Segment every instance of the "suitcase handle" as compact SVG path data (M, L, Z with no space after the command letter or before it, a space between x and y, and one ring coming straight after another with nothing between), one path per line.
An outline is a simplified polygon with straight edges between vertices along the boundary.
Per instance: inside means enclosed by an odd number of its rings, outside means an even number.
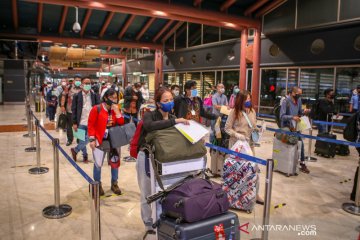
M184 200L182 199L181 198L178 202L174 203L174 207L177 208L181 207L184 203Z

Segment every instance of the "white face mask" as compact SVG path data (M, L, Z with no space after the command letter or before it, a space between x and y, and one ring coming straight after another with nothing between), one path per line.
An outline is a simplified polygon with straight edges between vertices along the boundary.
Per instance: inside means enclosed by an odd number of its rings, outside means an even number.
M357 95L358 93L357 89L356 91L355 89L353 92L354 95Z
M120 89L117 87L115 87L115 91L118 91Z
M108 90L109 89L111 88L111 85L108 85L106 86Z
M173 95L178 96L179 95L179 91L177 90L176 90L172 92L175 94Z
M222 94L226 91L225 90L224 88L221 88L220 91Z
M66 86L68 84L66 82L62 82L61 84L62 86Z

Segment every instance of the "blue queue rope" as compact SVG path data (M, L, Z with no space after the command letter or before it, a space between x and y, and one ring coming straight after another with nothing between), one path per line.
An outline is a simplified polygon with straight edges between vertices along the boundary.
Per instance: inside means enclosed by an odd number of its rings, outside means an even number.
M307 138L315 140L320 140L318 141L333 143L342 145L353 146L357 148L359 148L360 147L360 143L351 142L339 140L332 139L307 135L295 132L286 131L281 129L277 129L268 127L266 129L273 132L282 133L288 135L299 136L297 137Z
M56 146L59 150L61 152L71 165L73 165L76 170L83 176L86 181L90 184L94 183L94 180L78 165L75 162L66 152L60 145L56 145ZM46 134L51 141L55 140L54 139L47 131L44 127L39 124L39 128ZM37 119L33 113L32 112L33 117L39 122L38 117Z
M339 115L346 116L351 116L355 113L339 113Z
M266 114L262 114L258 113L257 116L259 117L263 117L268 118L275 119L275 116L274 115Z
M329 125L342 127L346 127L346 125L347 124L343 123L330 122L320 121L315 120L314 119L313 124L318 124Z
M248 155L241 153L237 152L221 147L209 143L205 143L205 146L221 152L223 152L227 154L235 155L236 156L252 162L260 164L266 166L267 162L268 161L259 158Z

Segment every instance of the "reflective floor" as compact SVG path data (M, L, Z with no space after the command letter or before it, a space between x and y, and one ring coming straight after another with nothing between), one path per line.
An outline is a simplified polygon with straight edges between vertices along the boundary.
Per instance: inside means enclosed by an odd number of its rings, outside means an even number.
M47 219L42 216L42 211L45 207L54 204L53 152L51 143L45 134L41 134L41 163L50 169L48 173L41 175L30 175L27 170L36 164L36 153L28 153L23 150L30 145L30 139L22 136L27 132L5 132L0 134L0 160L1 164L0 173L0 240L17 239L91 239L90 218L90 206L87 182L60 153L60 173L61 203L71 205L74 211L67 217L59 220ZM355 149L351 148L351 155L346 157L337 156L333 160L319 157L317 162L307 163L311 173L307 175L302 173L295 177L287 177L278 173L274 173L272 197L272 205L287 204L281 207L271 209L270 223L274 227L270 229L269 239L347 239L356 240L359 234L355 229L360 223L360 216L351 215L341 209L342 203L349 202L349 196L353 184L354 172L357 162L357 154ZM144 228L140 217L139 198L139 191L136 178L135 163L122 162L119 175L119 185L123 192L122 196L112 196L110 189L110 168L104 165L102 172L102 180L107 197L101 199L101 227L102 239L108 240L117 239L142 239ZM241 231L241 239L250 239L261 236L261 231L253 229L254 225L262 224L263 207L257 204L255 210L250 214L237 211L241 224L249 223L248 234ZM16 105L12 106L0 106L0 125L19 124L25 124L24 106ZM267 132L260 147L256 148L256 156L265 159L271 158L273 133ZM315 224L316 230L316 236L300 236L298 231L285 230L283 225L298 225L305 228ZM66 134L51 129L50 134L55 137L59 138L62 146L69 151L70 147L65 147L66 139ZM260 195L264 195L264 185L265 167L261 166L260 183ZM92 164L83 164L79 153L80 160L79 164L92 178ZM44 113L37 113L44 123L48 123ZM122 156L127 156L128 152L126 146L122 150ZM276 229L276 225L282 225Z

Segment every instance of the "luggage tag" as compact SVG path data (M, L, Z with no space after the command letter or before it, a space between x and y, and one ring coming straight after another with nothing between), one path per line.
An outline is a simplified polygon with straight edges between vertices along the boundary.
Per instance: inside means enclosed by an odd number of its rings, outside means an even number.
M108 129L106 129L104 135L104 137L102 138L107 139L108 135Z

